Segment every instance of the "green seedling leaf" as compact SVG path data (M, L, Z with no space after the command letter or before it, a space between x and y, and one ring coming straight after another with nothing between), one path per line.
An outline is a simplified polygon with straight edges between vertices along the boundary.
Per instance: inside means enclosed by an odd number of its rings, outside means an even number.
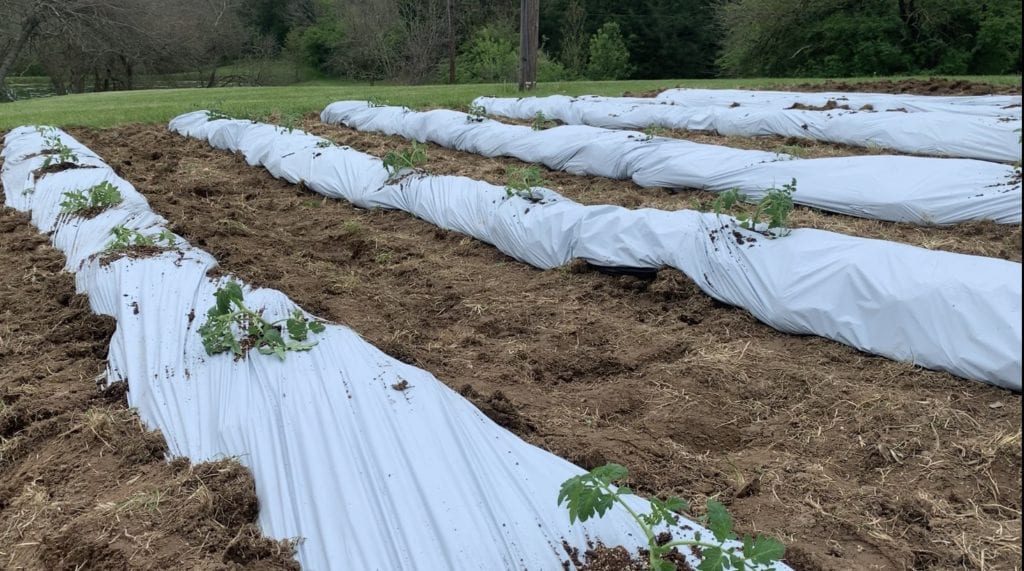
M746 534L743 539L743 556L752 563L763 565L769 565L782 559L785 554L785 546L780 542L772 538L763 536L757 536L753 538Z
M714 500L709 500L707 504L707 527L714 535L719 542L723 542L735 538L731 516L724 505Z
M706 547L702 549L702 562L697 566L698 571L721 571L725 569L729 561L725 552L721 547Z
M293 315L294 316L286 321L286 328L291 338L297 341L304 341L307 339L309 328L302 312L297 310Z

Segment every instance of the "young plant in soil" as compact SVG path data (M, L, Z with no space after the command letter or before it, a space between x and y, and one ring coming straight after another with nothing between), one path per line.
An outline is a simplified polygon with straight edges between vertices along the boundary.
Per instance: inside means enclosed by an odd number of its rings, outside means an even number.
M287 132L289 134L298 129L300 123L302 118L301 115L293 113L283 113L279 115L277 123L281 133Z
M207 121L222 120L220 119L231 120L234 118L233 117L217 110L206 110Z
M508 167L506 170L506 183L505 190L508 198L516 196L536 203L540 198L534 191L535 187L547 187L550 183L542 177L540 168L536 165L531 165L526 167Z
M405 150L400 151L394 150L388 152L383 159L383 164L392 179L414 171L427 162L426 145L413 141L411 147Z
M665 135L666 130L660 127L654 126L648 126L643 130L644 136L643 142L648 142L652 140L657 137L661 137Z
M288 351L308 351L318 343L308 340L310 334L318 334L324 332L326 328L322 322L306 319L301 310L296 309L288 318L272 322L265 320L260 312L253 311L245 305L241 286L236 282L230 281L215 292L216 303L207 313L207 321L198 329L206 352L212 356L230 351L236 358L242 358L253 348L263 355L274 355L283 361Z
M736 188L732 188L719 194L711 203L710 207L713 212L717 214L721 214L731 212L736 205L745 201L746 199L745 195Z
M78 190L65 192L61 204L61 212L65 214L83 214L89 211L98 212L121 203L123 198L117 187L107 181L105 181L84 191Z
M107 244L104 251L108 253L114 253L128 250L134 248L158 248L163 247L172 248L176 243L176 237L170 232L165 229L153 236L148 236L127 227L122 225L112 228L111 233L114 238L111 242Z
M487 111L484 106L476 105L469 105L468 112L466 119L467 123L481 123L487 119Z
M766 235L772 236L770 230L779 229L779 235L784 236L788 233L788 223L789 217L794 208L792 196L796 191L796 178L781 188L771 188L758 204L749 219L740 222L741 227L749 229L756 229L763 216L769 231Z
M45 169L52 166L58 166L64 164L77 164L78 158L72 149L63 143L58 132L52 127L47 128L37 127L36 131L41 134L47 147L46 153L46 158L41 168Z
M546 117L542 111L538 111L535 115L531 123L531 128L536 131L545 130L549 121Z
M731 516L723 505L712 500L708 500L705 524L714 536L706 539L701 533L695 533L693 539L662 542L655 531L659 526L680 524L677 514L688 510L688 503L679 498L671 497L664 501L654 498L650 499L651 513L637 513L622 497L634 494L630 488L622 486L615 487L614 483L625 479L629 473L626 468L617 464L608 464L569 479L562 484L558 498L558 505L566 504L569 511L570 523L584 522L595 516L600 518L616 504L624 508L642 530L648 544L648 561L651 571L676 571L676 565L662 558L677 548L687 546L699 549L702 560L697 571L753 570L769 569L784 556L784 545L771 537L744 535L741 548L727 544L739 539L734 532Z
M721 193L708 205L704 204L702 209L706 208L717 214L731 214L737 217L740 226L747 229L758 231L758 226L762 224L767 225L767 231L760 232L769 237L780 237L788 234L789 217L793 210L794 204L792 197L796 190L796 179L780 188L770 189L752 211L741 206L746 200L746 196L737 189L731 189ZM749 212L749 217L744 215Z

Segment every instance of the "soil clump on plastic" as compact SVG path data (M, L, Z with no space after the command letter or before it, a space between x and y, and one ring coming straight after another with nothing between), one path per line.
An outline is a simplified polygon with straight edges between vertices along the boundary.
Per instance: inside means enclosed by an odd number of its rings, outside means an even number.
M122 382L101 390L96 383L103 373L114 320L93 314L85 297L75 293L74 275L63 271L64 259L30 223L28 216L6 208L0 209L0 568L7 570L136 569L298 569L287 544L267 540L255 526L257 507L254 484L248 470L232 460L194 465L183 459L166 462L167 445L160 433L146 430L134 411L127 408L127 384Z
M835 109L846 110L851 110L850 106L846 104L839 104L835 99L829 99L825 105L819 106L809 105L797 102L792 104L792 105L786 109L793 110L824 111L837 110Z
M260 167L248 167L243 158L168 132L162 124L102 130L75 130L71 133L123 172L183 237L217 257L223 268L254 285L278 288L316 316L346 324L385 352L431 372L522 438L588 469L613 461L630 468L630 485L640 493L690 499L697 512L711 496L730 507L739 533L771 534L787 544L787 561L802 570L890 568L1012 568L1020 560L1021 458L1021 395L869 355L818 337L784 335L760 323L747 312L717 303L676 270L661 270L653 280L604 275L577 263L552 272L533 269L474 239L434 227L403 212L361 210L276 179ZM891 236L922 245L1020 256L1019 227L1012 248L1002 241L1015 230L978 225L949 229L923 229L839 217L839 225L878 237ZM703 194L679 195L603 179L545 173L555 189L582 202L680 208ZM427 170L503 182L506 162L431 148ZM409 143L320 125L312 130L378 156Z

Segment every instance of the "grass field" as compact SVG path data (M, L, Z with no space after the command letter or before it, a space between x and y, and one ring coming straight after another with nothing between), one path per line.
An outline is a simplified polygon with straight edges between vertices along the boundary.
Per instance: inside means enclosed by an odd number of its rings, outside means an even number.
M0 105L0 129L8 129L21 125L42 123L57 126L107 127L135 122L164 122L182 113L203 108L216 108L228 114L252 113L262 115L276 112L288 114L318 111L335 100L377 98L393 103L415 107L463 107L475 97L483 95L514 96L518 94L515 84L482 84L411 86L354 84L331 81L312 81L289 86L167 89L94 93L24 100ZM621 95L625 92L641 92L678 86L716 88L764 88L826 81L822 79L755 78L751 79L591 81L550 83L540 85L531 95L567 94ZM1021 76L978 76L951 78L1003 85L1021 85ZM850 82L909 79L905 77L880 78L846 78Z

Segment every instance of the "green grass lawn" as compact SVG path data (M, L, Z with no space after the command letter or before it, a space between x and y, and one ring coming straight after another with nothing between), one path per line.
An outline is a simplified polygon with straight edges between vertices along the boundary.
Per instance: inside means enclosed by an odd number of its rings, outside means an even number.
M328 103L339 100L376 98L390 103L418 107L464 108L474 97L482 95L517 96L516 85L506 84L407 86L352 84L325 80L278 87L242 87L146 90L94 93L23 100L0 105L0 131L27 124L104 127L134 122L165 122L177 115L193 110L215 108L227 114L302 114L313 111L319 112ZM639 92L678 86L716 88L766 88L803 83L815 83L825 80L804 78L796 79L762 78L756 79L589 81L541 84L531 95L567 94L621 95L625 92ZM989 83L1021 86L1021 76L987 76L962 78ZM874 81L883 78L851 78L843 81Z

